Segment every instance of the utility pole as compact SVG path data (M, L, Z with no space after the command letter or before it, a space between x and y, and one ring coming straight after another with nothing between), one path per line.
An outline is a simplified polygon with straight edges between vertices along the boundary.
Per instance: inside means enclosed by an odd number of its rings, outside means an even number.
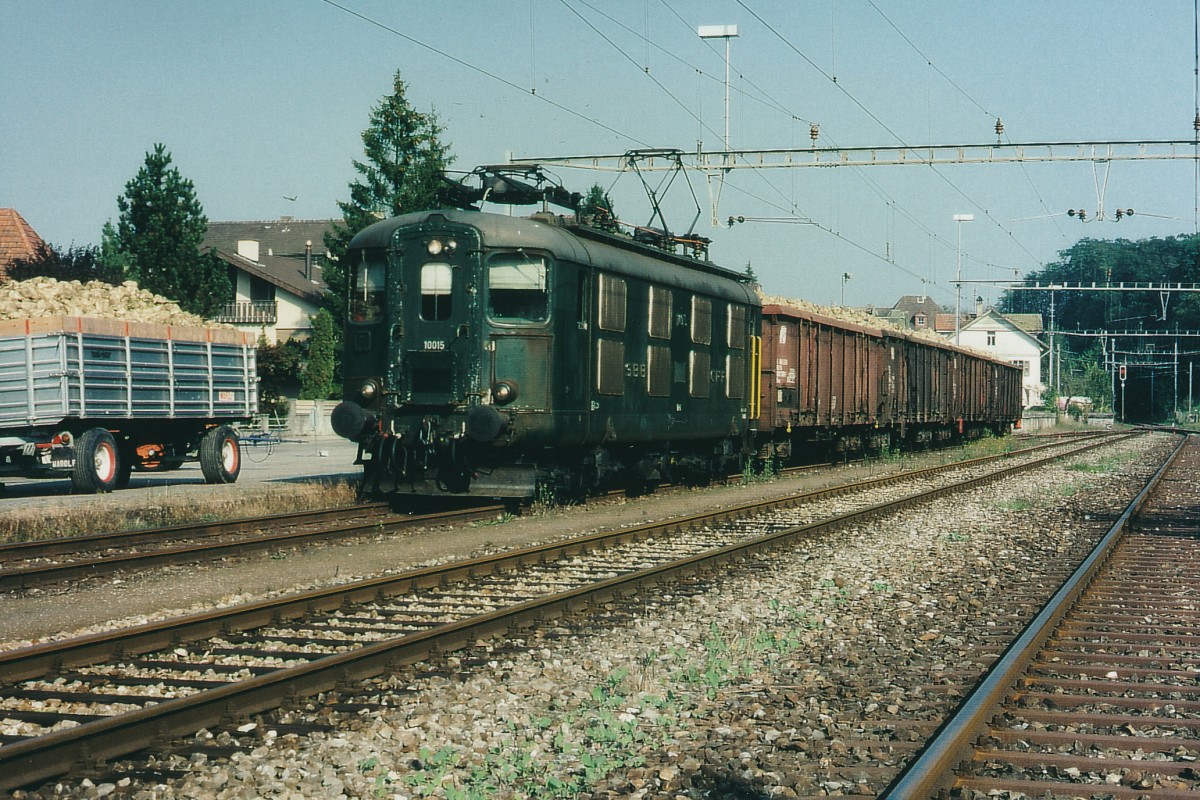
M1173 421L1177 422L1179 417L1178 412L1179 388L1179 377L1178 373L1179 363L1179 347L1178 338L1176 338L1174 344L1174 357L1173 366L1174 388L1174 402Z
M1052 390L1057 393L1056 375L1055 368L1055 296L1054 289L1058 287L1052 285L1050 288L1050 321L1048 333L1049 347L1049 355L1048 364L1049 378L1048 383Z
M952 218L956 225L957 230L956 287L955 332L954 342L956 346L960 344L961 321L962 249L962 227L961 223L973 221L975 217L971 214L954 214Z

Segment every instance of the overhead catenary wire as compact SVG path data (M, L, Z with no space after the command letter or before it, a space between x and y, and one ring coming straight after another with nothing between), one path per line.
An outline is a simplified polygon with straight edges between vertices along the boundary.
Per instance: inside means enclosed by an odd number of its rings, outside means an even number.
M653 146L626 132L620 130L561 103L522 87L517 83L417 39L366 15L349 8L333 0L321 0L326 4L360 20L387 32L423 49L432 52L465 68L504 85L523 94L529 95L563 112L618 136L642 147Z
M823 77L865 114L904 147L911 147L901 136L844 86L844 82L839 82L832 76L818 65L814 61L747 4L744 0L737 0L738 5L753 17L788 48ZM1008 234L1012 243L1021 250L1036 264L1040 265L1038 258L1022 243L985 207L971 197L933 165L929 165L935 176L951 188L975 209L1000 229Z
M640 147L654 146L627 132L585 114L565 104L552 99L544 94L538 94L532 86L528 89L521 87L518 83L402 32L393 27L347 7L336 0L323 0L327 5L406 41L520 93L528 95L552 107L624 139ZM830 227L817 224L818 228L898 269L916 277L917 273L873 251L867 246L852 240ZM912 213L897 204L901 214L925 230L929 231ZM715 135L715 131L695 115L690 115L697 119L698 123ZM785 202L789 202L789 208L783 209L785 213L795 214L796 208L784 197ZM664 85L662 89L677 103L686 108ZM636 66L637 62L626 54L618 46L618 50L628 60ZM876 185L874 190L886 197L886 192ZM574 14L587 22L577 10L569 7ZM772 207L780 207L759 198L757 199ZM874 182L867 177L859 176L870 185ZM680 16L663 0L663 4L674 13ZM647 74L644 68L638 66L638 71ZM743 190L738 189L749 196L754 196ZM940 242L941 238L931 232ZM780 109L783 105L776 104ZM596 28L589 23L589 27Z
M1011 139L1004 133L999 114L994 114L968 92L956 81L942 69L923 51L915 43L873 0L868 0L868 4L918 56L953 88L987 117L995 120L995 127L998 138L1003 135L1011 146ZM1019 166L1023 176L1029 184L1040 206L1049 215L1053 215L1029 172L1026 164L1020 161ZM1056 217L1054 223L1064 241L1069 238Z

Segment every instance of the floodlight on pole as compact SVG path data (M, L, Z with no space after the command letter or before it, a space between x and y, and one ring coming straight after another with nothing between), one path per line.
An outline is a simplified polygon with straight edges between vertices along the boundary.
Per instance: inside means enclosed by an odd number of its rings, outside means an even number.
M974 221L974 214L954 214L952 218L956 224L957 230L956 271L956 301L955 324L955 334L954 341L955 345L960 344L961 320L961 294L962 242L961 223Z
M725 96L724 100L725 108L724 151L728 153L730 142L730 39L739 36L737 25L702 25L697 28L699 37L703 39L725 39Z

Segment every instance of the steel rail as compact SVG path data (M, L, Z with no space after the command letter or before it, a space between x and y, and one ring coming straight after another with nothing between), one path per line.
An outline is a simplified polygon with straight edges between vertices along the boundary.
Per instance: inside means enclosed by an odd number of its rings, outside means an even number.
M1181 437L1180 442L1076 570L1067 579L1039 613L997 659L951 717L944 721L909 763L878 796L876 800L922 800L946 795L955 779L954 768L969 758L975 742L1033 658L1106 561L1131 520L1145 504L1182 449L1187 437Z
M268 534L206 545L182 545L141 553L122 554L50 564L0 569L0 591L20 590L81 577L96 577L120 571L146 567L188 563L204 558L218 558L279 547L295 547L311 541L361 535L378 529L378 522L340 528ZM24 559L46 558L71 552L72 542L81 542L89 548L127 546L172 536L210 537L289 524L298 519L295 525L319 522L361 509L381 516L389 506L380 504L321 511L313 511L236 520L228 523L208 523L75 537L0 545L0 559L10 552ZM496 505L392 519L384 524L386 532L432 524L452 524L488 516L503 510L503 506ZM1063 446L1062 440L984 458L1000 458L1018 456L1044 447ZM946 469L976 463L981 459L969 459L965 462L928 469ZM1087 433L1085 437L1103 437L1104 433Z
M525 563L559 558L599 547L747 516L778 508L787 508L874 488L893 482L918 478L1056 446L1044 445L1033 448L837 485L790 497L755 501L710 511L557 541L395 574L366 579L350 585L328 587L150 623L123 630L104 632L0 652L0 683L32 679L67 667L78 667L104 660L115 652L134 655L235 630L247 630L314 611L336 609L346 602L367 601L476 575L516 568ZM1017 467L1031 468L1141 434L1126 434L1094 442Z
M172 736L244 718L274 708L300 697L355 684L368 678L521 626L533 625L608 598L636 593L640 588L714 568L717 564L788 544L801 537L882 516L898 510L982 485L1111 443L1106 440L949 485L732 544L669 563L647 568L386 641L372 644L213 689L0 747L0 789L12 789L66 773L75 765L103 761L167 742ZM313 611L335 609L356 599L373 600L403 591L402 586L438 585L458 576L500 571L502 564L546 560L554 551L566 554L598 546L604 538L613 543L709 521L745 516L739 510L773 504L759 503L567 541L449 565L273 601L182 618L211 636L244 627L251 617L265 625ZM35 676L77 661L87 651L93 660L116 647L124 655L181 644L179 626L169 621L115 634L99 634L68 642L0 654L0 674L7 682ZM193 628L187 638L199 638ZM846 493L843 486L830 493Z

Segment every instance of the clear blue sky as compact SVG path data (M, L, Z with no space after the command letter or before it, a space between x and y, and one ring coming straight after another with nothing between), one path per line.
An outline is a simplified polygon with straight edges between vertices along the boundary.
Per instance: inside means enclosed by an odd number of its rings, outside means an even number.
M116 199L156 142L164 142L181 172L193 181L209 220L334 217L350 183L369 113L401 70L416 106L437 111L460 169L525 156L619 153L638 146L718 149L723 129L723 46L699 40L696 25L737 24L741 35L732 42L731 144L735 148L809 146L809 122L820 123L820 146L993 143L995 116L1003 118L1007 142L1192 139L1196 100L1193 4L1182 2L899 2L895 0L699 0L496 0L421 2L338 0L346 9L319 0L174 2L0 1L5 75L0 92L0 206L14 206L45 239L59 246L98 243L103 222L117 217ZM1089 164L922 166L755 171L732 174L721 198L719 217L808 217L819 224L748 223L729 229L710 226L705 178L691 175L702 209L697 231L713 238L712 259L739 270L750 261L767 291L827 303L838 301L844 272L847 304L891 304L899 295L926 293L952 307L957 212L976 215L962 230L965 278L1006 278L1038 268L1080 238L1139 238L1195 232L1196 163L1182 160L1149 164L1114 163L1109 172ZM636 177L562 169L556 172L571 189L610 184L621 217L643 225L650 217ZM1064 215L1067 208L1097 209L1099 185L1110 220L1116 207L1136 209L1132 220L1083 224ZM675 229L686 228L695 212L686 185L677 181L667 204Z

